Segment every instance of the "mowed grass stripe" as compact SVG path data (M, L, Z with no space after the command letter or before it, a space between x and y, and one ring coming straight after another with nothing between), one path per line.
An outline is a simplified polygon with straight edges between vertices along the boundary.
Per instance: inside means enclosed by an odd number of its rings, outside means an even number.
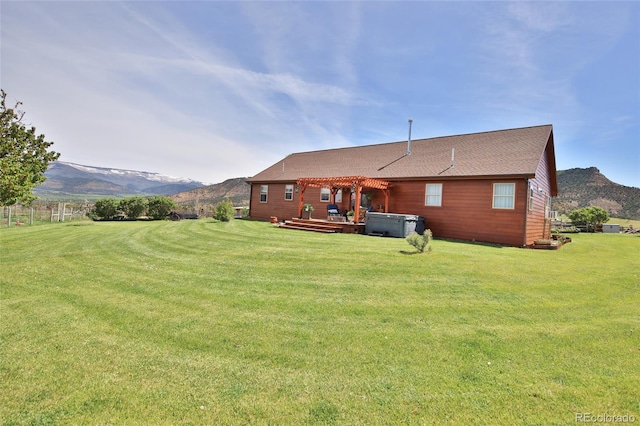
M556 253L435 240L432 255L413 255L406 241L355 235L327 235L284 230L256 221L198 221L66 224L1 230L2 380L8 390L0 396L0 415L4 424L59 423L150 424L203 423L292 423L387 424L391 423L564 424L574 421L575 412L638 412L637 379L639 342L638 237L627 235L580 235Z

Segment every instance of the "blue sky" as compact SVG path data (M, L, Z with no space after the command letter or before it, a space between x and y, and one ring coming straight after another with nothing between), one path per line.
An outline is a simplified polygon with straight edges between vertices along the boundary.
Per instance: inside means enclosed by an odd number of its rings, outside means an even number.
M636 2L182 2L57 2L1 1L1 84L11 100L22 100L26 120L52 141L62 160L87 165L149 171L214 183L233 177L252 176L292 152L406 140L408 118L413 118L413 139L549 124L554 124L557 169L595 166L615 182L640 188L640 3Z

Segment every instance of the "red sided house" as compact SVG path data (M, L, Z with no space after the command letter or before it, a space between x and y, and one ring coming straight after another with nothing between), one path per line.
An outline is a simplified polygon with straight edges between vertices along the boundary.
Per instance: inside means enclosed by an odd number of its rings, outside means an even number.
M282 220L302 216L303 205L310 204L314 207L313 218L323 219L327 218L327 204L337 204L341 212L356 210L356 217L362 217L365 210L424 216L426 228L431 229L435 237L496 243L513 246L531 245L536 239L549 238L550 230L549 210L551 198L558 193L552 124L531 127L328 150L294 153L247 180L251 187L250 218L268 221L272 215Z

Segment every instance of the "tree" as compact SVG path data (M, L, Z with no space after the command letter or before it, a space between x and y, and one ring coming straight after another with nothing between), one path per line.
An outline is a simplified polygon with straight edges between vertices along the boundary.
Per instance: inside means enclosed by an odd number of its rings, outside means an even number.
M608 221L610 217L607 211L597 206L590 206L574 210L567 215L574 225L586 225L591 231L595 231L596 226Z
M591 207L587 207L590 211L591 218L591 222L593 226L600 225L607 222L611 218L608 212L602 208L595 206Z
M104 198L96 201L94 206L93 213L98 217L109 220L113 218L117 214L119 206L119 200L112 198Z
M161 219L166 217L170 212L172 210L176 208L176 204L174 200L170 198L163 196L154 196L149 198L148 203L148 215L155 219Z
M214 218L218 220L227 222L234 218L234 210L233 205L230 200L226 199L216 204Z
M142 215L146 211L148 204L148 202L146 198L138 196L134 196L120 200L119 207L129 219L135 219Z
M61 154L53 151L47 151L54 142L47 142L42 134L37 136L35 127L28 128L22 121L24 113L18 109L21 103L17 102L14 108L6 108L6 93L1 88L0 112L0 205L12 205L18 202L28 204L36 198L30 190L46 180L44 173L47 169L50 162L57 160Z

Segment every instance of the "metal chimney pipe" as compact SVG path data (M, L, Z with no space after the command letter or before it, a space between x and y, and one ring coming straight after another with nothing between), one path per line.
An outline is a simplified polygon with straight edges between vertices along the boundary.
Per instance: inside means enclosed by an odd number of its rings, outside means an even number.
M409 119L408 120L409 126L408 141L407 150L407 154L405 155L411 155L411 132L412 124L413 120L411 118Z

